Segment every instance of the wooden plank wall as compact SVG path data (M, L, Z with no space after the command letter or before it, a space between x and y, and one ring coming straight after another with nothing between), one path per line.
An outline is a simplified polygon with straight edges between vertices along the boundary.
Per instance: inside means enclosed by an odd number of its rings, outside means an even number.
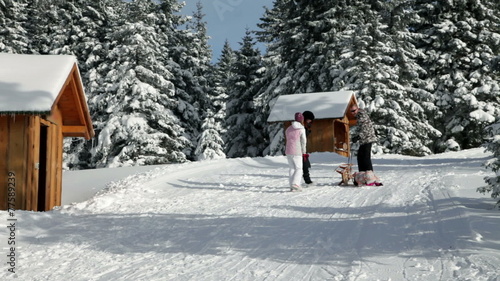
M52 206L61 206L62 204L62 180L63 174L62 176L63 170L63 137L62 126L57 126L56 129L57 138L55 146L56 160L57 165L55 170L56 176L56 191L54 205Z
M8 127L9 123L8 121L8 117L3 114L0 118L0 210L7 210L7 195L8 177L7 158L9 129Z
M51 116L47 119L50 120L49 129L49 133L48 131L49 138L47 150L47 166L48 170L47 183L46 210L49 210L56 206L61 206L62 190L62 165L63 143L63 134L62 129L63 119L61 111L58 106L53 108Z
M19 115L14 116L8 115L6 116L0 116L0 174L5 175L1 177L0 185L0 191L3 196L0 205L0 209L4 210L8 208L7 202L8 180L10 171L16 176L10 177L10 181L15 180L16 196L16 209L31 210L37 210L38 196L38 173L35 168L35 164L38 160L39 125L37 116Z
M26 163L25 159L27 154L26 149L26 123L28 123L26 116L15 116L10 119L9 145L8 156L8 162L9 170L15 172L16 176L16 209L26 210L26 193L27 184Z
M55 206L57 190L58 190L56 177L57 175L56 171L57 165L56 161L57 161L56 153L54 145L57 141L57 127L51 124L48 130L48 141L46 149L47 149L47 174L46 191L45 206L45 210L50 210Z
M316 152L333 152L333 143L334 139L333 132L334 134L333 127L333 119L322 119L320 120L315 120L312 125L311 129L311 133L308 137L308 143L307 150L309 153Z
M12 116L0 116L1 134L2 136L0 140L0 157L2 157L2 163L0 167L0 175L3 180L0 182L2 191L2 200L1 209L4 210L8 208L7 201L9 197L7 193L9 187L15 187L15 209L21 209L26 210L27 204L27 192L26 187L27 183L26 162L25 160L27 155L26 126L29 121L27 117L22 115ZM10 172L13 174L9 176Z
M307 142L307 153L318 152L335 152L343 156L348 157L350 156L350 136L349 119L345 118L341 119L327 119L315 120L311 128L312 132L309 134ZM284 123L284 131L292 123L288 121ZM336 148L343 148L340 150Z
M334 152L333 119L322 119L320 120L316 119L313 123L311 129L311 134L309 134L307 141L307 153L318 152ZM289 120L284 123L284 131L292 124Z
M33 174L31 183L35 192L32 193L33 199L33 210L38 210L38 203L39 175L40 171L39 171L40 153L40 120L41 120L39 116L34 116L33 119L32 136L31 136L33 148L32 153L33 151Z
M42 119L38 116L18 115L13 116L12 115L0 116L0 210L7 210L9 172L13 172L15 176L16 198L16 204L15 209L42 211L50 210L55 206L61 206L62 184L62 150L63 143L62 128L53 122ZM38 210L38 191L42 188L46 190L45 195L45 210ZM40 148L40 125L48 127L46 146ZM46 182L44 186L39 186L39 173L46 173ZM46 170L39 170L35 164L45 160L46 165L40 165L40 167L45 166ZM41 149L47 151L47 159L39 159ZM57 120L61 118L56 114L53 119Z
M26 210L32 210L36 211L38 203L38 171L36 168L35 163L39 163L39 139L40 135L39 122L39 116L27 116L26 129L26 152L26 175L27 179L26 184Z

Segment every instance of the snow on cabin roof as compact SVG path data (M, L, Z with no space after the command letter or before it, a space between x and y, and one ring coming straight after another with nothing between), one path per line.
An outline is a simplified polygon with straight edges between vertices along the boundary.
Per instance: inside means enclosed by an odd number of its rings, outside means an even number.
M294 119L294 114L297 112L303 112L308 110L314 113L316 119L323 119L342 118L344 115L351 99L354 95L354 92L350 91L336 91L334 92L324 92L310 93L287 95L279 96L271 111L267 121L271 122L290 121Z
M50 112L52 107L73 67L77 61L76 57L67 55L28 55L0 53L0 113L46 113Z

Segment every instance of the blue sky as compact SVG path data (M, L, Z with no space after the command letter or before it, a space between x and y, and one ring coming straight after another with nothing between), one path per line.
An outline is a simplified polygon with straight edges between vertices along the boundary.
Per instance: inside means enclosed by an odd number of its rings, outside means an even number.
M189 1L184 1L187 5L182 9L181 13L187 15L192 15L198 1L202 3L205 20L207 23L208 34L211 38L209 41L213 51L213 61L217 61L225 41L228 40L232 48L236 50L240 48L240 44L247 28L250 30L255 30L259 29L256 25L260 20L264 13L264 6L272 9L273 0L191 0ZM257 47L264 49L264 46L258 45Z

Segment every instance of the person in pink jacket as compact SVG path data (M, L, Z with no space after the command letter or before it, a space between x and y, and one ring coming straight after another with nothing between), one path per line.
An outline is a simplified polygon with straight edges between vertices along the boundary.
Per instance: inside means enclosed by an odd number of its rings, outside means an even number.
M289 165L289 182L291 191L301 191L301 181L303 173L303 161L302 157L306 152L306 144L307 142L305 129L303 124L304 120L303 113L297 112L294 117L295 121L287 128L285 132L286 140L286 147L285 152Z

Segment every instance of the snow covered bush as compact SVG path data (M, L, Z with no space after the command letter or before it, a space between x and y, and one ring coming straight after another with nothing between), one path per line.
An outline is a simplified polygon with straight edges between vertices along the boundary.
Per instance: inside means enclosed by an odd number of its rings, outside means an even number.
M460 144L456 142L454 138L449 138L443 145L443 147L445 152L454 151L461 151Z
M478 188L478 192L484 193L491 192L491 197L496 198L500 197L500 119L497 123L489 127L491 136L488 141L485 145L487 151L493 152L493 158L487 161L484 165L487 168L492 170L496 175L485 177L486 186ZM496 206L500 208L500 200L497 200Z

